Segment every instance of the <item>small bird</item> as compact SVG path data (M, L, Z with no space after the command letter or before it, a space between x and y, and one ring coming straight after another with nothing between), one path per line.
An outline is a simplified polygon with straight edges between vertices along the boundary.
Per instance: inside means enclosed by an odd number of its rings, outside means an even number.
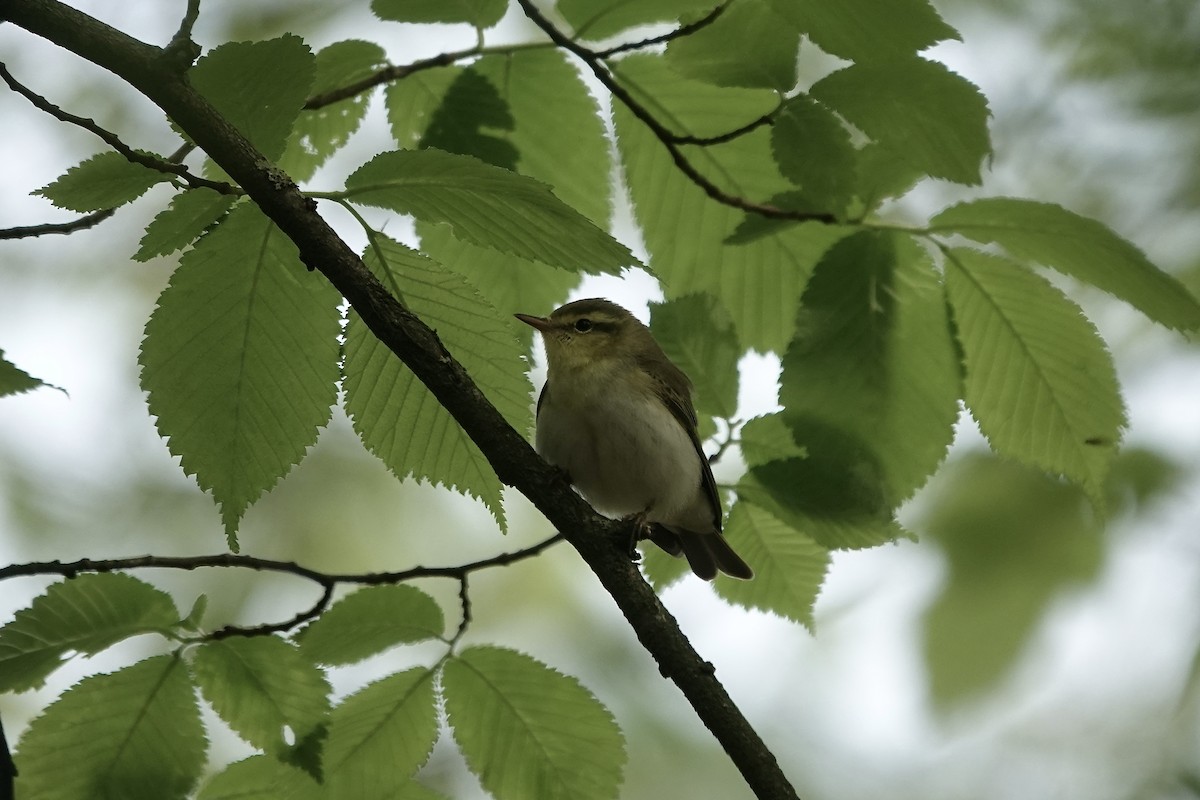
M734 552L721 534L722 516L716 484L697 434L697 419L691 397L692 385L686 374L671 362L646 326L624 308L603 298L569 302L545 318L520 313L514 316L539 331L545 344L549 373L537 403L536 451L551 464L562 468L582 495L600 512L611 517L636 517L654 543L673 556L685 555L693 572L708 581L720 571L743 580L754 577L751 568Z

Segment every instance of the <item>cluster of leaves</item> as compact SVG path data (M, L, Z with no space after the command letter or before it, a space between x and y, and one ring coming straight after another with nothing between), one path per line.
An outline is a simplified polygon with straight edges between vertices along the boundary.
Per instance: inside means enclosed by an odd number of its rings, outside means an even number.
M130 637L154 633L180 646L112 673L90 676L68 690L39 716L22 738L17 758L19 796L50 798L104 797L153 798L183 797L194 789L202 774L207 746L196 690L230 727L259 752L212 775L196 795L199 800L257 796L306 798L339 797L432 800L440 796L412 780L438 739L442 714L468 764L485 788L498 798L614 797L624 761L623 738L610 714L574 680L521 653L497 647L451 648L433 667L415 667L386 676L332 703L324 668L351 665L399 645L445 639L442 610L430 596L406 584L369 587L350 594L289 640L276 636L203 638L196 636L203 598L183 620L169 595L127 575L99 573L56 584L0 630L0 691L23 691L38 686L72 654L92 655Z
M614 151L664 302L654 307L651 325L664 347L694 378L698 410L734 430L748 470L738 482L725 532L759 576L751 583L716 583L728 600L807 623L832 550L873 546L903 536L893 510L925 483L946 454L963 401L997 452L1077 484L1097 504L1126 419L1110 357L1093 326L1065 294L1032 267L1039 264L1112 293L1167 327L1200 328L1200 303L1116 234L1061 207L1007 197L955 204L922 225L899 225L880 211L924 179L976 184L990 151L986 102L972 84L919 52L958 34L923 0L853 0L833 6L777 0L736 0L712 15L712 0L561 0L555 10L572 30L574 52L614 93L598 104L568 53L546 43L471 50L469 63L439 63L388 84L382 92L396 149L373 156L332 189L309 194L347 209L364 227L364 261L406 306L428 323L514 428L530 428L529 334L511 323L511 311L546 312L564 299L584 273L616 273L638 261L605 231L612 211ZM245 510L301 460L340 398L365 446L396 474L450 486L482 500L504 528L501 485L481 452L413 374L379 343L322 277L306 270L295 247L237 188L199 187L110 151L86 160L40 191L56 205L84 212L120 206L169 181L178 191L145 231L136 260L184 252L146 328L140 359L151 411L172 452L219 504L230 545ZM276 638L218 638L79 684L36 721L20 747L29 781L50 781L63 759L90 757L108 779L123 782L128 757L164 769L156 796L176 796L193 783L203 752L193 686L264 756L229 768L243 780L264 775L382 781L384 762L404 781L430 752L439 686L457 738L487 788L500 796L554 796L542 767L501 766L471 753L480 739L508 743L523 724L533 749L553 763L569 748L573 771L593 735L611 743L585 762L620 763L610 721L574 683L505 650L478 648L374 683L330 711L320 665L364 657L355 638L339 638L316 658L308 632L293 643ZM299 37L223 44L199 59L188 77L220 111L289 176L306 184L363 123L369 92L309 103L377 74L387 61L379 45L353 39L313 52ZM67 650L91 653L124 636L152 630L177 640L188 627L142 583L61 584L42 603L89 586L138 597L149 622L87 620L101 635L74 635L33 608L8 627L6 689L36 684ZM738 361L749 350L781 354L779 412L737 422ZM506 0L451 3L375 0L382 19L494 26L508 9ZM651 23L687 24L705 21L661 46L587 49ZM365 221L363 205L415 218L417 243L388 237ZM588 724L560 730L538 703L543 693L591 709ZM828 74L797 77L801 43L842 59ZM95 729L67 725L101 694L113 699ZM612 796L617 783L607 774L585 787L571 786L561 796ZM679 562L654 557L646 568L659 585L682 574ZM401 614L370 606L362 619L391 632ZM310 687L306 700L279 696L284 684ZM372 652L397 642L361 631ZM36 627L54 646L18 641ZM428 733L398 742L399 724ZM311 759L313 736L323 741L323 759ZM321 630L347 599L308 629ZM466 702L477 722L457 723ZM490 685L504 702L481 700ZM207 177L228 179L210 162Z

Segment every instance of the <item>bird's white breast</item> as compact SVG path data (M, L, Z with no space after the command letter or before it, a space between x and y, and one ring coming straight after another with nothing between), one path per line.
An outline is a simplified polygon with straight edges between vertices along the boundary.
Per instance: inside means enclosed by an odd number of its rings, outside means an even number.
M701 488L701 464L696 449L687 431L655 394L603 391L612 383L608 381L597 381L588 385L554 385L539 413L535 447L546 460L567 470L574 484L599 512L616 517L647 511L647 520L702 533L713 531L713 511Z

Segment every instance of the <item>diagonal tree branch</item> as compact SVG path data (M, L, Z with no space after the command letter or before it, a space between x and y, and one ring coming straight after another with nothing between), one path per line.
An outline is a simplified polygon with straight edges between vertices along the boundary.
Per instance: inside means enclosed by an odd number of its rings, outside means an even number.
M560 471L546 464L488 401L463 368L442 345L436 334L393 297L316 211L315 201L303 195L288 176L272 165L190 85L184 73L172 69L162 49L143 43L55 0L7 0L0 8L0 16L118 75L153 101L232 177L296 245L305 264L321 273L339 290L372 331L417 375L483 452L501 480L523 492L577 550L626 617L642 645L657 660L661 673L678 685L706 726L713 732L759 798L796 798L795 792L774 757L682 632L674 619L613 539L628 532L622 523L601 518L571 488Z

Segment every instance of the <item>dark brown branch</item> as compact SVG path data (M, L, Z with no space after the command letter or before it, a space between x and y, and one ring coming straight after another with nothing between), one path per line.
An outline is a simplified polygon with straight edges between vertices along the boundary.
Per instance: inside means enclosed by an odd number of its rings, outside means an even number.
M778 112L778 108L745 125L726 133L715 136L705 137L669 133L672 142L677 145L686 145L709 146L729 142L765 125L773 124L775 116Z
M717 6L704 17L694 22L680 27L672 31L662 35L620 45L601 51L593 51L596 58L606 59L619 54L638 50L660 44L664 44L676 39L688 36L706 27L716 21L725 11L731 0L725 2Z
M194 175L182 164L166 160L135 150L127 145L114 133L102 127L93 120L75 115L63 110L15 79L8 70L4 63L0 61L0 77L11 89L24 97L36 108L59 120L79 127L95 135L130 162L182 178L189 186L209 188L224 194L236 194L237 190L229 184L210 180Z
M526 440L510 426L441 343L436 334L396 300L318 213L315 202L301 193L293 181L275 167L164 59L163 51L132 38L56 0L6 0L0 7L0 16L116 74L158 104L194 142L243 187L249 196L297 247L302 260L333 283L374 334L412 370L485 455L501 481L520 490L546 516L580 554L623 613L644 648L654 657L662 674L676 683L706 726L712 731L759 799L789 800L797 796L772 754L715 677L711 665L699 656L666 608L622 550L612 543L625 524L598 516L572 489L563 474L538 457Z
M769 204L758 203L726 192L699 172L684 155L676 141L676 134L665 127L618 82L596 54L559 31L535 6L531 0L517 0L526 16L540 28L555 44L580 58L614 97L625 105L660 141L667 149L677 169L716 202L750 213L769 218L799 221L816 221L829 224L835 223L836 219L832 214L816 212L804 212L785 209Z
M110 208L94 212L70 221L61 223L49 223L0 229L0 240L28 238L52 234L70 234L80 230L88 229L109 218L115 213L116 209Z
M479 54L479 48L471 48L465 50L443 53L405 65L390 65L354 83L309 98L303 107L306 110L314 110L352 97L380 85L402 79L416 72L432 68L449 66L462 59Z

